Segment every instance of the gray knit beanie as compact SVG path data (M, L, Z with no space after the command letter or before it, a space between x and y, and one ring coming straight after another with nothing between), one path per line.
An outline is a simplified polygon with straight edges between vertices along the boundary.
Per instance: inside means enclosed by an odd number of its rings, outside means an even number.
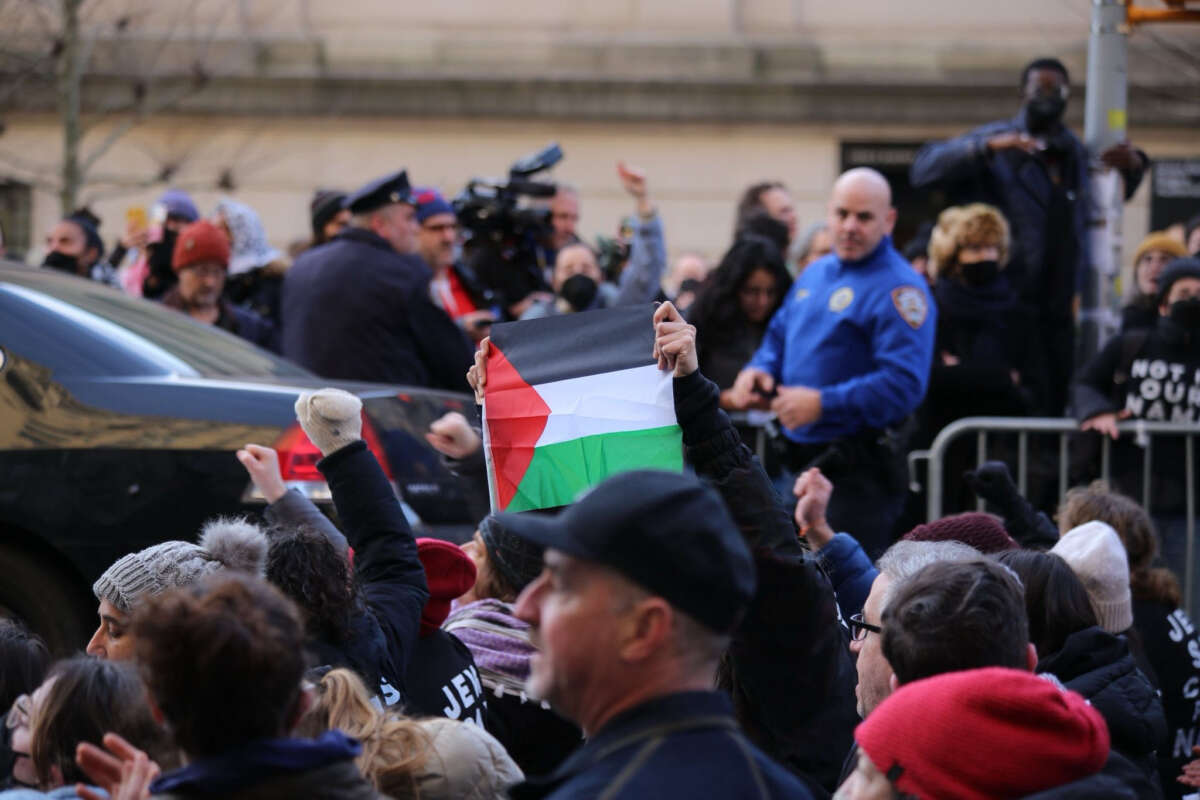
M259 527L243 519L219 518L210 521L203 527L198 544L181 541L167 541L121 557L107 569L93 585L93 592L98 599L107 600L124 613L130 613L144 596L156 595L169 589L191 585L207 575L224 568L261 576L264 572L268 545L267 537Z

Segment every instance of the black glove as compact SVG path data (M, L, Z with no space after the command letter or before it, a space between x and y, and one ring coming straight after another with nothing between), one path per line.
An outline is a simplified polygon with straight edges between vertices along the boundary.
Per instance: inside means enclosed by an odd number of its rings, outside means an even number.
M1007 517L1024 503L1006 464L1000 461L987 461L975 470L964 472L964 479L968 485L979 498L991 503Z
M1006 530L1022 547L1045 551L1054 545L1058 537L1058 532L1051 520L1043 513L1037 511L1020 493L1005 463L998 461L987 461L975 470L964 472L964 480L978 497L993 504L1003 517Z

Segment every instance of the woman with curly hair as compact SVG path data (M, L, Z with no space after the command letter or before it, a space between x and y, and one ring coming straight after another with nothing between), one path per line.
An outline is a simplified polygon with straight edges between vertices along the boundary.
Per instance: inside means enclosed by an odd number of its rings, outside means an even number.
M1031 340L1028 316L1003 271L1008 259L1011 241L1008 223L995 207L978 203L943 210L930 237L929 266L938 312L935 358L925 405L926 424L929 437L957 418L976 415L1025 416L1041 408L1043 393L1035 343Z
M715 382L721 390L722 408L733 409L729 391L738 373L756 352L771 318L781 305L791 284L791 278L786 269L779 249L771 239L754 233L743 233L726 252L717 268L708 276L689 315L690 321L697 326L697 343L701 372Z

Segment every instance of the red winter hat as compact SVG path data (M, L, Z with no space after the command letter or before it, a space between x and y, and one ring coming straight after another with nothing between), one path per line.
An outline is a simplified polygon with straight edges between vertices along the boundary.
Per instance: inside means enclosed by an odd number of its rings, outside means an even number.
M1007 532L1001 523L992 515L981 512L965 512L916 526L901 538L910 541L956 541L971 546L985 554L990 554L1019 548L1018 544Z
M430 596L421 613L419 636L424 637L438 629L450 613L451 601L461 596L474 586L476 579L476 567L470 557L459 547L443 540L430 538L417 538L417 544L419 557L425 570Z
M1029 672L993 667L944 674L906 684L882 702L856 730L855 737L863 751L899 792L930 800L985 800L1023 796L1069 783L1100 771L1109 756L1110 740L1104 718L1081 697Z
M216 262L227 269L230 256L230 244L227 236L219 227L205 220L200 220L186 226L179 232L172 258L172 268L177 273L183 269L196 264L207 262Z

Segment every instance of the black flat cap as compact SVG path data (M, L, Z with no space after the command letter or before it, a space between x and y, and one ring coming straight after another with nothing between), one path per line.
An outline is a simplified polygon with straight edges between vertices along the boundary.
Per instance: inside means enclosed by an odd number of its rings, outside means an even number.
M755 590L755 573L751 554L720 496L693 476L662 471L636 470L619 474L600 485L555 517L527 513L496 514L498 521L512 534L533 543L609 567L716 632L729 633L738 624Z
M405 169L396 173L374 180L349 195L346 199L346 207L354 214L368 213L384 206L397 203L413 203L411 187Z

